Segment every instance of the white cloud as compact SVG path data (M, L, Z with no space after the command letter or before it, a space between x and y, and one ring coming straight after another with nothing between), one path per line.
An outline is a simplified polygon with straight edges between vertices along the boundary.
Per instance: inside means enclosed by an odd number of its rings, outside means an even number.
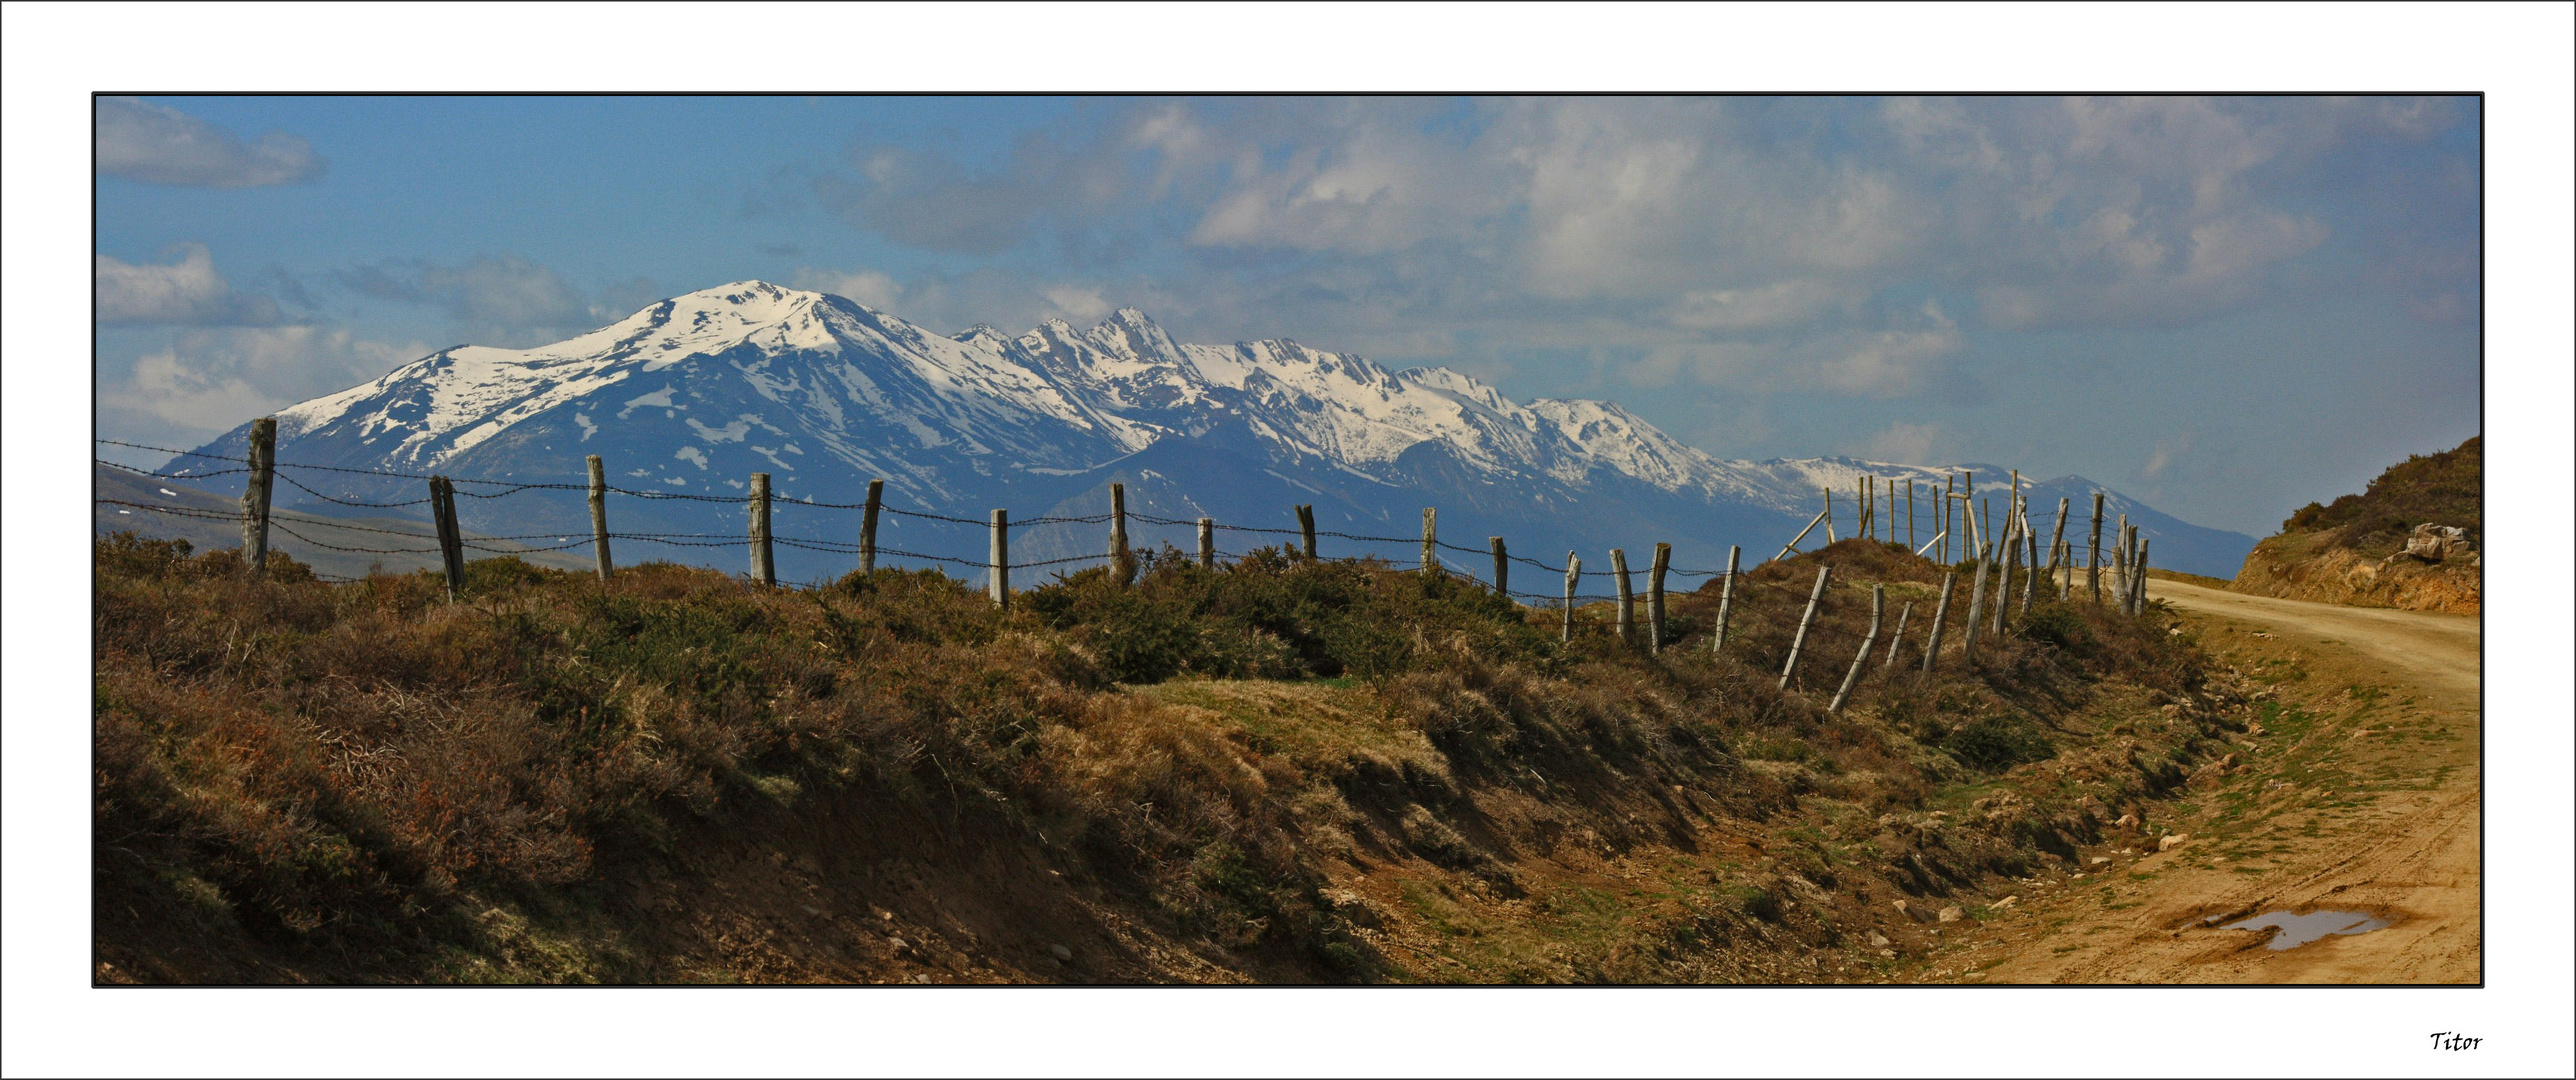
M1824 311L1826 307L1841 298L1833 287L1814 279L1799 279L1750 288L1713 290L1688 293L1675 304L1671 318L1674 326L1697 330L1759 330L1806 322Z
M1931 462L1933 449L1941 440L1942 430L1939 423L1908 423L1899 421L1892 423L1864 443L1863 454L1874 460L1918 464Z
M236 295L216 269L205 245L178 244L179 260L171 264L129 264L108 255L95 256L96 319L102 323L248 325L264 325L280 320L277 305L266 297Z
M864 269L847 272L807 267L797 270L790 280L796 287L820 291L854 300L871 309L900 315L905 289L885 272Z
M304 182L320 177L326 164L303 138L279 132L264 133L255 143L244 143L238 136L174 109L127 97L98 98L95 108L96 167L100 173L158 184L221 188L235 188Z
M396 345L356 338L347 329L306 326L197 329L179 333L168 348L137 357L126 380L101 386L101 405L145 415L186 433L222 431L277 408L351 386L432 351L424 344Z
M1077 323L1094 321L1103 318L1118 306L1107 299L1101 287L1065 284L1046 287L1041 294L1057 315Z

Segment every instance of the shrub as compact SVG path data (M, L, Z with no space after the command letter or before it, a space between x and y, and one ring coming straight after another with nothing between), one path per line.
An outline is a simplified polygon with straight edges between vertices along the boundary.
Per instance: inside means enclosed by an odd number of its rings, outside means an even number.
M2021 763L2048 759L2056 753L2055 748L2033 723L2018 717L1984 716L1961 726L1942 739L1941 745L1962 763L1987 772L2001 772Z

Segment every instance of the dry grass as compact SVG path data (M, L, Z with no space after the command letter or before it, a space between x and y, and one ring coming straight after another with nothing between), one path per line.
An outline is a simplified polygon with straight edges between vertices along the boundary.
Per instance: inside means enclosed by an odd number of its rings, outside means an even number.
M710 571L654 564L622 569L613 584L500 559L471 564L466 602L450 605L427 573L325 586L284 563L262 584L242 581L234 556L121 537L100 542L97 567L97 895L101 958L134 977L167 981L672 980L729 971L751 978L832 977L765 952L757 962L673 955L666 915L613 902L720 848L761 851L787 832L846 847L853 804L1034 853L997 888L1043 894L1055 876L1097 884L1096 899L1200 963L1290 982L1413 977L1325 893L1338 867L1400 863L1439 867L1547 925L1627 925L1539 878L1578 850L1609 859L1691 845L1706 821L1775 819L1806 802L1873 816L1915 810L2019 763L2089 761L2081 715L2112 685L2171 695L2199 684L2198 653L2161 624L2044 603L1928 682L1871 665L1854 708L1838 719L1821 711L1866 621L1866 589L1837 587L1811 640L1812 666L1784 693L1775 671L1816 560L1927 596L1941 569L1892 549L1847 543L1765 569L1738 599L1728 653L1708 652L1715 589L1672 597L1673 646L1650 658L1595 628L1560 646L1549 613L1527 612L1458 581L1266 554L1213 573L1158 559L1128 591L1085 575L1027 593L1007 616L939 574L884 571L809 593L759 589ZM1910 849L1881 868L1931 889L2031 857L2059 833L2013 824L1980 846ZM1731 918L1775 922L1779 881L1729 881ZM1663 968L1605 960L1552 971L1625 978ZM1706 920L1654 917L1655 933L1716 934ZM933 844L920 860L974 858ZM1474 975L1510 978L1517 959Z

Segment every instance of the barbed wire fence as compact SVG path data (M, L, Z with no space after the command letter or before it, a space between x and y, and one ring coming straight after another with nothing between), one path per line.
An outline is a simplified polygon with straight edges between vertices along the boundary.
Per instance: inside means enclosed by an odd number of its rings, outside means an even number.
M223 469L158 472L96 458L97 465L145 478L191 482L229 475L247 476L239 514L101 497L95 504L179 518L241 523L246 573L263 574L270 529L315 548L348 554L438 556L451 601L465 589L466 551L509 557L590 547L601 580L613 577L612 542L629 541L687 549L748 548L751 579L775 588L775 546L853 558L866 571L882 556L984 573L993 604L1011 606L1010 571L1108 568L1123 587L1140 561L1128 538L1129 523L1196 530L1195 563L1211 570L1255 557L1255 550L1222 550L1216 535L1277 539L1260 549L1317 561L1322 539L1374 545L1420 545L1419 567L1396 567L1375 554L1343 560L1379 573L1450 576L1540 609L1557 608L1564 642L1603 623L1625 644L1653 653L1678 645L1667 616L1667 577L1717 581L1720 598L1705 630L1710 653L1726 652L1733 618L1747 614L1764 622L1798 611L1778 686L1789 689L1803 660L1828 650L1853 656L1830 709L1840 710L1875 655L1892 678L1917 599L1908 601L1881 650L1886 588L1872 585L1869 629L1857 633L1818 618L1833 611L1832 566L1820 565L1813 584L1767 580L1741 568L1741 546L1731 549L1724 569L1670 567L1670 544L1655 544L1642 598L1623 549L1611 549L1609 569L1586 569L1578 556L1562 566L1510 552L1501 536L1480 550L1439 539L1435 510L1426 509L1419 538L1318 529L1310 505L1293 506L1298 528L1261 527L1127 511L1122 484L1111 484L1111 510L1091 515L1048 515L1013 521L1000 509L984 520L888 505L877 481L863 503L777 496L766 473L754 473L744 498L637 489L606 483L600 457L591 455L589 483L532 482L274 461L274 420L255 421L246 459L100 438L96 443L223 463ZM1941 491L1931 541L1916 547L1910 489L1902 545L1879 514L1879 491L1868 477L1859 484L1853 534L1923 553L1963 541L1968 558L1949 566L1909 662L1931 673L1955 639L1959 657L1972 658L1982 627L2001 635L2014 600L2026 613L2042 576L2057 584L2056 600L2071 598L2077 575L2072 544L2052 538L2043 568L2016 473L2002 540L1985 540L1966 499ZM582 492L589 502L592 529L577 538L558 531L464 538L453 496L495 501L532 492ZM609 495L651 502L692 502L745 508L744 533L616 532L606 525ZM2148 543L2123 516L2108 566L2101 559L2102 498L2097 494L2087 572L2098 604L2105 568L2123 613L2143 612ZM988 531L991 553L979 560L878 544L877 523L888 516ZM370 511L429 507L433 532L423 533L270 509L271 484L278 479L320 502ZM1007 549L1012 531L1068 525L1109 525L1111 544L1098 553L1013 561ZM858 512L864 516L856 541L775 535L769 511L779 507ZM427 482L430 493L417 499L376 500L323 491L295 475L300 471L321 484L324 475ZM1564 582L1560 590L1540 592L1509 588L1509 572L1517 564ZM1834 540L1832 492L1826 489L1826 508L1765 564L1787 558L1820 523ZM333 543L303 531L356 533L392 539ZM1950 610L1964 583L1968 610L1954 628ZM365 580L316 572L317 579L340 585ZM1491 567L1485 573L1453 556L1474 556ZM2063 537L2068 507L2061 499L2056 534ZM432 546L371 546L397 540L424 542Z

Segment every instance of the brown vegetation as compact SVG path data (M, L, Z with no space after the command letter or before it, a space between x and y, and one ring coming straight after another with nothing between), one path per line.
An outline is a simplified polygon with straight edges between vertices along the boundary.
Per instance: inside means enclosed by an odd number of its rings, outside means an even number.
M1941 569L1888 546L1849 541L1748 575L1724 656L1707 650L1717 588L1672 597L1673 644L1657 657L1624 648L1591 618L1571 646L1555 640L1553 613L1526 611L1467 581L1264 552L1214 572L1156 557L1127 591L1091 571L1019 595L1008 615L938 573L885 571L811 592L754 588L720 573L656 564L621 569L613 584L497 558L471 564L464 603L424 572L327 586L278 557L265 583L243 580L236 555L119 535L97 547L95 925L101 979L159 982L408 981L1283 981L1815 979L1821 969L1778 959L1854 947L1862 925L1901 918L1885 900L1942 897L2097 843L2110 817L2176 787L2228 724L2191 645L2164 622L2043 601L1929 681L1872 660L1853 709L1824 714L1866 623L1868 578L1917 603L1907 641L1918 649ZM1774 685L1816 561L1835 563L1837 584L1790 690ZM1602 900L1611 873L1666 881L1663 891Z
M2482 536L2482 439L2473 436L2456 448L2429 455L2413 455L2374 478L2363 493L2343 495L2329 504L2309 503L2284 521L2282 533L2259 542L2230 587L2237 592L2290 599L2475 615L2481 610L2482 559L2465 555L2434 561L2404 555L2411 530L2428 523L2466 530L2473 543Z

